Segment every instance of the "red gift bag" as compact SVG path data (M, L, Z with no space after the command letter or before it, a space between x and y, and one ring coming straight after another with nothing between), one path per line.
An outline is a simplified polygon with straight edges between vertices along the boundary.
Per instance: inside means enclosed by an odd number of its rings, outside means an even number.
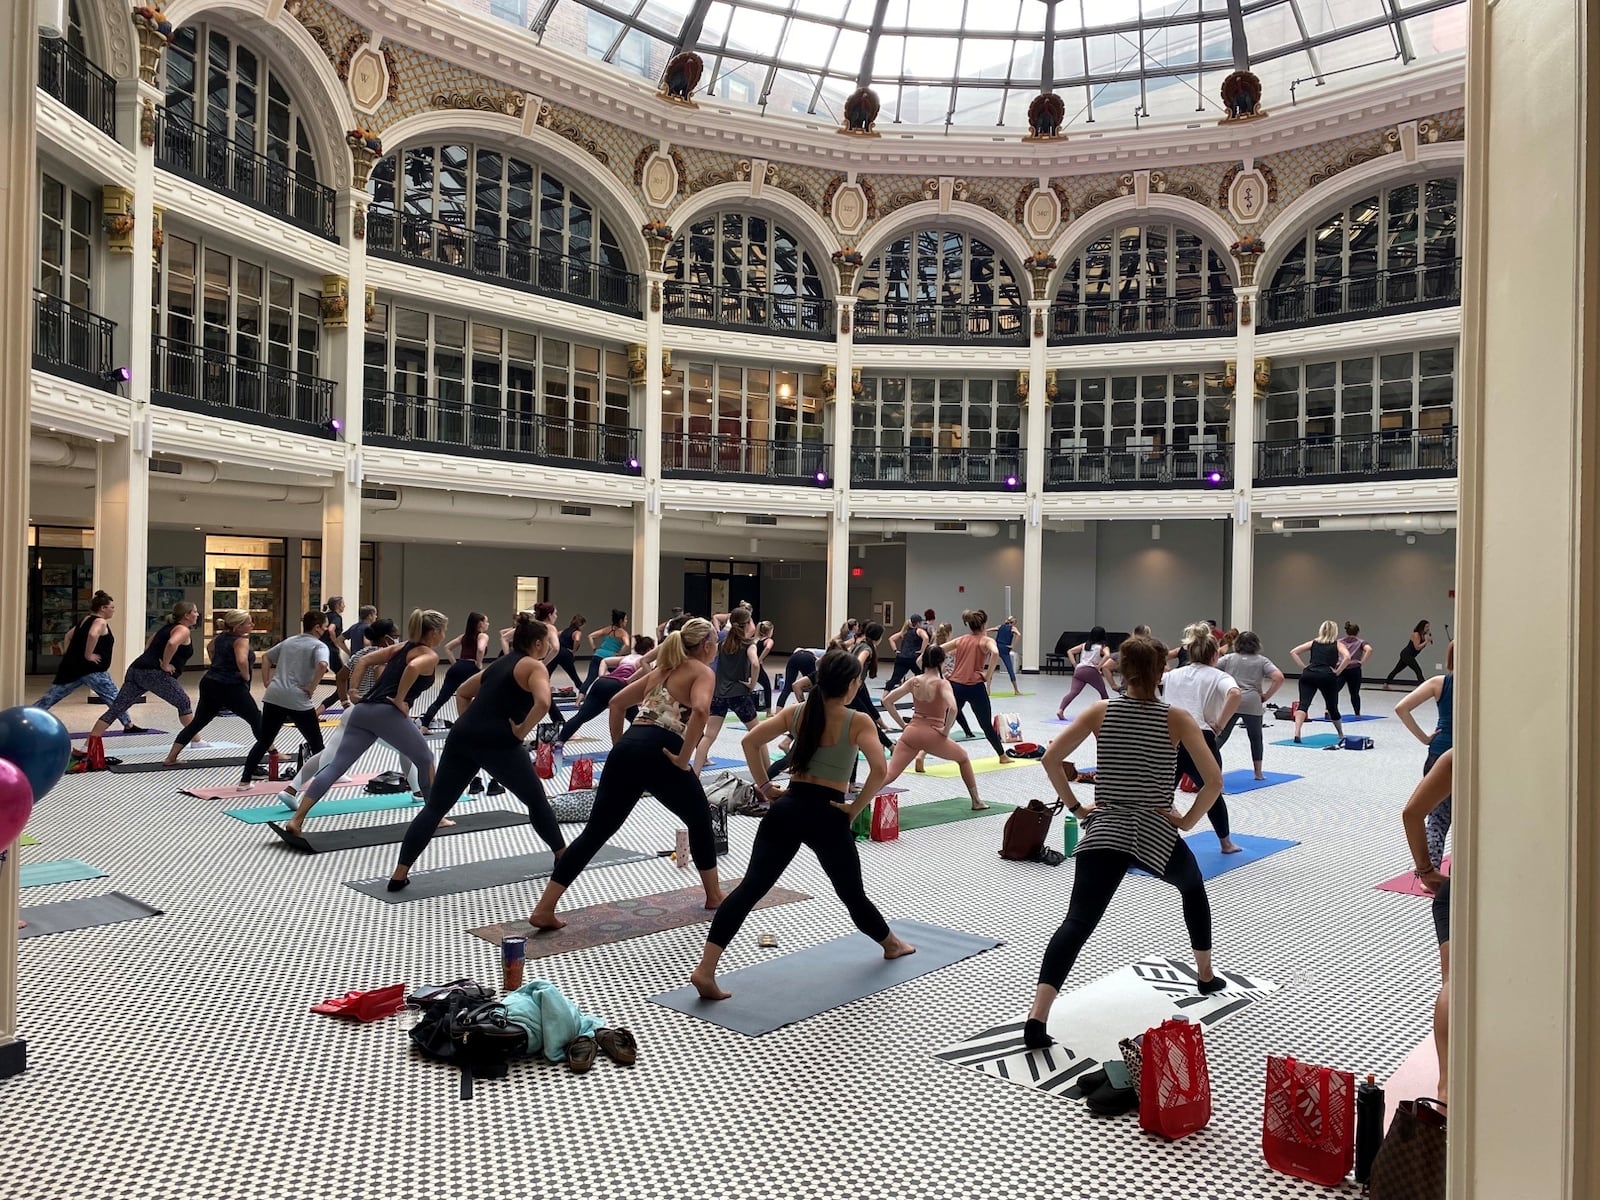
M1186 773L1181 776L1179 783L1179 790L1184 793L1189 794L1195 794L1199 792L1200 788L1199 782Z
M548 743L541 742L536 745L534 760L535 770L538 779L552 779L555 773L553 747Z
M594 764L593 759L586 757L575 760L572 766L567 790L586 790L594 787Z
M872 817L870 833L870 840L877 842L885 842L899 839L898 796L893 794L879 794L874 799L872 807Z
M1273 1170L1327 1187L1338 1187L1353 1168L1355 1148L1355 1081L1352 1073L1296 1061L1293 1057L1268 1056L1266 1068L1263 1131L1263 1154Z
M1211 1089L1201 1026L1188 1021L1170 1019L1146 1031L1142 1045L1142 1068L1140 1078L1140 1123L1142 1128L1173 1141L1204 1128L1211 1119Z

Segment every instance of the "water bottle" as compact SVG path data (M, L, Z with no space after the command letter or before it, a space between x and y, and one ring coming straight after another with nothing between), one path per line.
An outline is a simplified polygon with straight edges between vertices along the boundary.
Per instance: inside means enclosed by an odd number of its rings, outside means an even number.
M1356 1101L1356 1148L1354 1174L1356 1182L1365 1184L1370 1177L1372 1166L1384 1137L1383 1125L1386 1112L1385 1091L1376 1084L1374 1075L1369 1073L1358 1087Z
M1064 834L1064 852L1067 857L1073 857L1078 844L1080 833L1080 822L1071 812L1065 812L1063 828Z
M775 696L781 694L785 685L785 678L784 674L780 673L775 676L773 683L773 692Z
M268 779L272 781L278 781L279 777L280 757L277 749L274 746L270 751L268 757Z

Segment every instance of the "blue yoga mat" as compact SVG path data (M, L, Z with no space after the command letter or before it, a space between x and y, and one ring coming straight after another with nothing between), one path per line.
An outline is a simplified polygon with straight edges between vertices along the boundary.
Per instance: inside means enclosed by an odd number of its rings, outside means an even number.
M420 803L408 792L377 794L360 794L321 800L311 811L310 818L395 810L420 807ZM256 825L285 820L295 811L275 803L225 810L226 815L247 824ZM463 794L462 802L480 798Z
M1298 845L1297 841L1247 835L1234 835L1233 841L1242 848L1238 854L1222 855L1216 835L1209 831L1184 838L1193 852L1203 877L1208 881L1220 875L1258 861L1268 856ZM1131 872L1149 874L1138 867L1132 867Z
M1376 721L1384 719L1382 716L1373 714L1351 715L1346 714L1341 719L1342 723L1346 723ZM1325 716L1313 718L1314 721L1331 723L1332 718Z
M1331 733L1318 733L1303 736L1302 741L1297 744L1292 738L1272 741L1271 745L1304 748L1324 748L1338 744L1341 739L1338 735Z
M1267 777L1263 780L1255 780L1252 771L1242 769L1224 773L1224 795L1230 795L1247 792L1299 780L1304 777L1295 774L1272 772L1262 772Z
M24 887L79 881L105 877L107 872L77 860L57 860L45 862L24 864L20 869L19 884Z

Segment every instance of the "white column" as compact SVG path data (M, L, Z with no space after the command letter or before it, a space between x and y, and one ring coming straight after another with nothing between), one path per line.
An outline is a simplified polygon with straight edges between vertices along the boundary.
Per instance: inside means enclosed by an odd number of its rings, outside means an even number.
M95 508L94 586L111 594L118 603L111 625L116 639L116 655L111 667L114 676L119 679L128 662L142 651L146 638L146 612L149 509L149 429L147 417L140 416L132 437L121 437L98 445Z
M1600 36L1593 5L1576 0L1528 0L1514 4L1474 3L1469 12L1461 410L1460 506L1451 963L1449 1196L1454 1200L1591 1200L1600 1191L1600 890L1600 710L1591 699L1600 656L1600 264ZM1557 643L1530 673L1495 671L1505 630L1557 630Z
M1254 555L1255 546L1251 518L1257 418L1255 379L1255 318L1257 313L1259 288L1253 284L1255 266L1249 265L1249 283L1243 283L1235 291L1238 313L1235 349L1236 375L1232 417L1234 510L1228 519L1232 522L1231 599L1225 624L1240 629L1251 629L1253 621Z
M848 608L850 557L850 488L851 466L850 449L852 430L853 322L855 299L846 289L837 297L838 319L835 366L836 386L833 401L832 451L829 472L832 484L828 517L825 623L819 644L824 646L850 615Z
M1021 608L1018 616L1022 628L1021 669L1036 672L1041 663L1042 623L1043 526L1040 507L1048 472L1047 452L1050 398L1047 392L1047 356L1050 301L1036 299L1030 302L1031 336L1029 358L1029 387L1026 410L1024 485L1027 497L1024 520L1024 567Z
M646 490L645 501L634 505L631 629L641 633L652 633L659 620L661 593L662 506L661 499L665 338L662 300L666 277L659 269L651 269L645 276L646 351L643 386L637 400L641 438L638 454Z
M365 248L364 233L366 192L346 189L337 197L336 226L341 243L348 251L344 283L346 303L343 321L325 322L321 368L335 384L330 415L343 426L337 436L346 448L345 467L334 479L324 498L322 517L321 601L338 594L346 600L348 624L361 604L371 598L360 594L360 551L362 531L360 448L362 437L365 310Z

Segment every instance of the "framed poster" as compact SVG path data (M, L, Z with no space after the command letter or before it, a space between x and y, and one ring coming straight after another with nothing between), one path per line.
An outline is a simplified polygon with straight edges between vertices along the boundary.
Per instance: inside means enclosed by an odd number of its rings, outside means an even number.
M212 607L217 610L226 610L238 607L239 594L237 589L213 589Z
M241 585L240 572L239 568L218 568L214 573L213 586L221 588L237 588Z

